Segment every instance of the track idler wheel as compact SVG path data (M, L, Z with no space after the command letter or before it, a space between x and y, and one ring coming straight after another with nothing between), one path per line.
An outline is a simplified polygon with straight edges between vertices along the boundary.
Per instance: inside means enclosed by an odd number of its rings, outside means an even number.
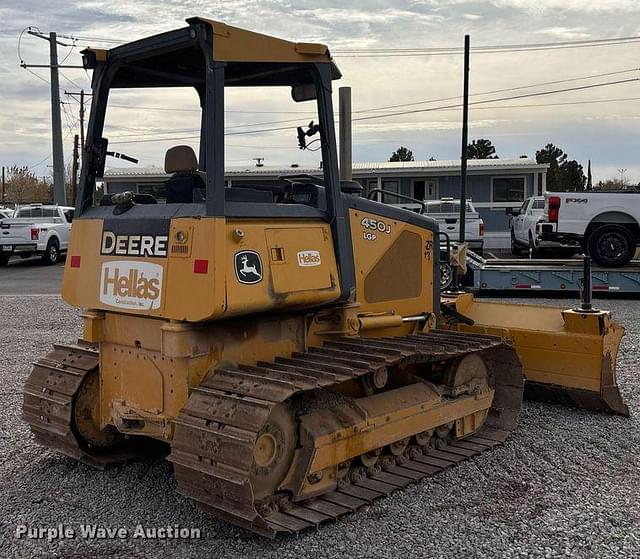
M253 453L254 464L251 479L251 485L255 500L262 500L275 494L290 468L297 444L297 432L294 419L291 413L285 405L279 404L272 411L267 421L257 436Z
M73 427L80 444L92 453L96 453L116 446L124 440L123 436L114 426L108 425L104 429L100 429L100 403L99 374L97 368L86 376L76 394L73 403Z
M473 394L478 394L487 390L489 386L489 374L486 364L481 356L475 353L471 353L454 360L448 368L444 376L444 385L450 388L450 396L457 396L464 393Z

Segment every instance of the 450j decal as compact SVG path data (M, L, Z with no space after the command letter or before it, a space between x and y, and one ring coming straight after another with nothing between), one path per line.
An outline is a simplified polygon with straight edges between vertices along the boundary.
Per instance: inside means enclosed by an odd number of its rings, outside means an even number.
M361 220L361 225L367 230L363 232L363 239L370 241L375 241L377 237L377 232L389 235L391 232L391 225L384 221L366 217ZM374 230L376 233L373 233Z

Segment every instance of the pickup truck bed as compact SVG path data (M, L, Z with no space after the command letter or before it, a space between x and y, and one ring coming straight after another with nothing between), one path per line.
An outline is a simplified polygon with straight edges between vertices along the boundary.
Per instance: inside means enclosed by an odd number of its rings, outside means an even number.
M6 266L13 255L22 256L41 255L44 263L53 265L59 258L60 253L67 250L74 208L68 207L31 205L20 208L16 212L16 217L0 221L0 266Z
M565 246L580 246L589 253L596 263L605 267L619 267L628 264L636 253L636 247L640 241L640 193L628 191L614 192L606 191L561 192L545 193L544 221L541 225L541 239L558 242Z

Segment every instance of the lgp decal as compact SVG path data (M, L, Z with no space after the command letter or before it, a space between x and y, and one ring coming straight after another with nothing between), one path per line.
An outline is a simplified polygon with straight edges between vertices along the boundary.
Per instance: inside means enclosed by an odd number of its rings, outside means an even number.
M315 250L309 250L305 251L301 251L297 253L297 257L298 265L302 267L308 267L319 266L321 263L321 259L320 252Z
M128 261L112 261L103 263L101 271L100 294L100 302L110 306L127 309L137 309L152 310L160 307L163 275L163 267L153 263L126 260Z
M262 265L260 257L258 253L253 251L246 250L235 253L235 270L236 276L239 282L245 284L255 284L260 282L263 278Z

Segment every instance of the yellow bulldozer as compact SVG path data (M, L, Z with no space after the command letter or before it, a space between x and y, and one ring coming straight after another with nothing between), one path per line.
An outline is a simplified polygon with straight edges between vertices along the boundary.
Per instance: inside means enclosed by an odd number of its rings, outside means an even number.
M60 345L36 363L25 385L23 415L39 443L97 468L130 460L149 451L148 439L162 442L174 467L178 490L217 516L266 536L296 532L335 519L396 490L501 444L515 427L525 389L537 395L558 395L577 407L628 414L615 382L616 354L623 331L605 311L557 309L476 301L472 295L442 296L439 287L439 238L437 222L425 216L367 199L356 182L339 180L331 81L341 76L325 45L286 41L196 17L185 27L106 50L84 50L83 65L92 71L93 96L82 171L62 288L63 300L82 310L83 335L76 345ZM201 104L201 130L198 156L189 146L175 146L165 153L165 204L148 194L122 192L96 200L96 183L103 175L109 147L103 132L111 90L156 87L196 90ZM312 102L319 119L304 135L319 134L323 177L300 175L272 181L225 185L225 92L229 87L282 87L298 102Z

